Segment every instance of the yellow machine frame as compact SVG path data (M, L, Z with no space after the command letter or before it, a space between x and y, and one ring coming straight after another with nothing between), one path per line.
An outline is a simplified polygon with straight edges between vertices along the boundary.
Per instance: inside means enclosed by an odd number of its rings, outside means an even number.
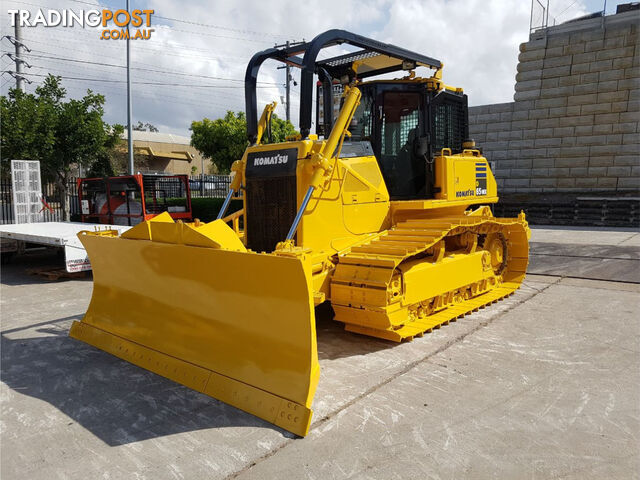
M310 429L312 401L319 378L314 306L330 300L337 319L350 331L394 341L410 340L513 293L523 280L527 266L529 229L523 214L513 219L494 218L488 206L470 207L498 202L496 183L488 163L478 149L470 148L456 154L445 148L434 158L437 192L434 199L392 201L375 156L343 157L341 149L362 94L355 83L344 89L342 108L326 141L310 137L271 145L261 143L276 102L267 105L259 122L257 140L231 168L235 175L219 219L209 223L176 223L165 213L118 236L117 232L82 232L79 236L88 253L94 272L94 289L89 309L81 322L74 322L69 335L135 364L235 406L303 437ZM298 213L289 233L272 252L253 252L246 248L246 232L239 231L244 211L223 217L231 195L244 187L250 153L296 150L295 172ZM442 89L441 69L429 80L406 78ZM477 171L484 172L479 183Z

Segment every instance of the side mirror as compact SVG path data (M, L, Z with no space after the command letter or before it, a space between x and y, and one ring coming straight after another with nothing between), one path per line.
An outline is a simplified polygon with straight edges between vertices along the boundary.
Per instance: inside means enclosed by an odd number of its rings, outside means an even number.
M430 146L429 137L427 136L421 136L416 138L414 145L414 152L417 157L428 157L429 150Z

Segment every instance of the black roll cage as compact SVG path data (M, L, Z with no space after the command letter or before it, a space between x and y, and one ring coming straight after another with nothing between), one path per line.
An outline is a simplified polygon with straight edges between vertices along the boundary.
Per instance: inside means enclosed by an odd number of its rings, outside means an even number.
M300 132L303 139L307 138L311 130L313 105L314 73L323 84L323 105L333 105L333 93L332 84L334 78L339 79L348 74L350 81L354 76L351 59L363 58L370 54L380 54L400 60L397 65L371 70L358 75L358 79L402 70L405 62L414 66L424 66L436 69L442 68L442 63L438 60L392 45L381 42L343 30L333 29L320 34L309 42L283 48L270 48L257 53L250 59L245 76L245 101L248 139L252 145L256 143L258 128L257 96L256 92L258 72L263 62L268 59L277 60L301 70ZM321 49L344 43L357 47L363 50L317 62L317 57ZM325 123L331 125L332 108L327 108L324 113Z

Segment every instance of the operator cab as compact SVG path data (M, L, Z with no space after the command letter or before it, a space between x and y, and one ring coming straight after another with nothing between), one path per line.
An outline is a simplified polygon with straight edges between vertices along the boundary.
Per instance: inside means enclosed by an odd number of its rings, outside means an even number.
M467 104L467 95L446 90L436 91L430 90L426 82L393 82L378 81L360 85L362 100L355 113L351 128L352 141L370 141L392 200L423 199L434 199L434 157L444 148L451 148L453 153L461 153L463 141L468 137Z
M369 142L378 162L392 200L432 199L436 193L434 163L435 156L444 148L450 148L454 154L462 152L464 140L468 137L467 97L459 90L448 89L434 90L432 79L408 78L398 80L379 80L358 84L362 97L350 127L352 148L357 142ZM329 116L324 112L323 85L318 83L317 133L326 137L332 128L325 120ZM338 83L332 87L334 99L340 100L342 85ZM339 102L335 102L332 119L336 118L340 106Z

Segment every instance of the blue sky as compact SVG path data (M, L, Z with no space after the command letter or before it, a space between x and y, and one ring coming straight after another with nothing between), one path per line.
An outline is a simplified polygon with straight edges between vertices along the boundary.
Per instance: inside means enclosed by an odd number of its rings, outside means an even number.
M228 110L244 110L242 82L246 64L253 53L283 41L309 39L328 28L342 28L438 58L445 64L444 78L447 83L465 88L471 105L512 101L519 43L527 41L531 6L530 0L329 0L302 2L298 0L177 1L173 0L131 0L131 8L155 9L152 39L142 42L132 42L132 62L134 121L151 122L165 132L187 135L190 121L221 116ZM99 31L90 28L23 27L24 42L33 50L26 59L33 66L28 71L33 82L27 89L33 90L47 72L61 75L70 97L81 97L89 88L106 95L106 121L124 124L126 120L125 69L125 42L99 40ZM116 9L125 7L125 0L2 0L1 35L13 34L6 10L11 9ZM285 115L279 98L284 95L284 72L267 63L261 69L259 99L262 104L275 99L279 104L277 114ZM560 22L602 9L604 2L593 0L550 0L550 15ZM292 87L292 120L297 123L298 89ZM14 81L5 73L0 81L0 93L5 94ZM13 69L11 61L5 56L2 60L2 70ZM6 38L2 43L2 53L13 50ZM621 1L609 1L607 11L611 13ZM181 22L158 17L175 18Z

